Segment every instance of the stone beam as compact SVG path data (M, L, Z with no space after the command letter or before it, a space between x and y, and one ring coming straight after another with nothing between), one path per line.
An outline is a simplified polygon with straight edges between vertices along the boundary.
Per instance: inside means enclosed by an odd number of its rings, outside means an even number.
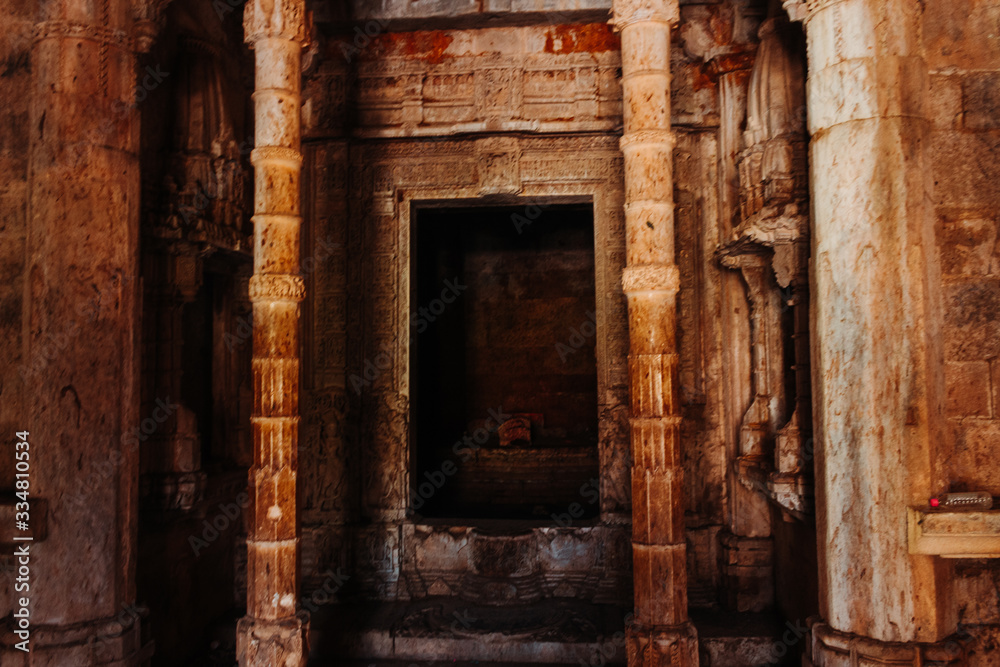
M615 0L613 22L621 37L624 132L621 140L625 177L626 265L622 281L628 303L630 340L629 375L631 414L634 591L635 617L628 630L628 651L630 667L686 667L698 665L697 635L688 618L685 530L683 515L683 472L681 452L676 306L680 278L674 251L673 152L675 137L671 129L670 78L670 29L679 17L677 0Z
M308 614L298 609L297 456L299 431L300 345L300 304L304 297L304 283L300 273L300 177L302 158L300 150L301 54L308 32L304 0L251 0L244 8L245 39L255 52L255 147L250 157L255 169L254 218L254 272L249 285L254 320L252 372L254 391L252 426L255 459L249 474L251 501L248 532L247 615L239 622L237 641L238 663L244 667L297 667L306 663Z

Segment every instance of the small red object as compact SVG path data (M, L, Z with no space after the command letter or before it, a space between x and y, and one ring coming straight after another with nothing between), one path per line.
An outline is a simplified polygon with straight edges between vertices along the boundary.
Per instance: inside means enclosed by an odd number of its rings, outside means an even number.
M930 506L933 507L938 507L941 501L937 498L931 498L930 501Z

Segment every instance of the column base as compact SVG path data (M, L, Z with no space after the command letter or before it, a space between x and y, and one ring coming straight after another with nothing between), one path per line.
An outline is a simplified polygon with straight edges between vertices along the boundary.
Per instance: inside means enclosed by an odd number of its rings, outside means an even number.
M699 667L698 636L694 626L689 622L678 626L651 628L635 625L628 626L626 633L626 645L629 667Z
M17 634L18 627L11 616L7 618L0 629L0 664L11 667L27 667L31 665L85 665L89 667L142 667L149 664L155 649L153 641L144 635L141 619L148 615L147 608L128 605L118 616L70 625L30 625L27 646L29 653L17 648L25 639Z
M965 667L969 664L966 655L966 648L970 642L970 636L958 634L936 643L906 643L884 642L863 636L836 631L827 624L821 622L811 625L810 651L802 663L808 667L853 667L859 665L905 667Z
M240 667L305 667L308 656L309 613L301 610L296 616L277 620L268 620L258 619L247 616L240 619L237 628L237 657Z

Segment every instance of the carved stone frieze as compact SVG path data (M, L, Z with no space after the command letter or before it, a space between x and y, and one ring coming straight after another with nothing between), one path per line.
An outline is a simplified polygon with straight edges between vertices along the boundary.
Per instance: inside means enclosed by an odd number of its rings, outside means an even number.
M52 38L64 38L86 40L134 51L134 42L132 37L124 30L112 27L61 20L52 20L38 23L34 26L33 36L35 41L40 41Z
M489 137L476 140L476 148L479 178L479 192L483 195L506 194L517 194L521 189L520 160L520 150L517 140L511 137Z
M278 38L298 42L304 46L308 41L310 29L308 13L303 2L295 0L250 0L244 7L244 30L247 43L252 47L254 43L263 38Z
M273 300L294 301L303 301L305 294L305 286L302 277L282 274L255 274L249 280L249 294L251 301Z
M752 398L741 427L741 450L746 460L737 477L744 487L777 503L790 516L802 519L811 508L811 482L802 465L811 422L808 339L808 285L809 231L807 141L805 130L805 67L800 38L783 15L764 20L758 32L761 41L749 84L744 149L738 157L740 221L718 254L721 265L742 271L750 306L752 379L746 390ZM785 397L784 378L790 367L796 378L794 395ZM786 353L785 338L795 343L790 355Z
M462 132L528 132L615 131L621 120L621 90L616 76L620 61L617 38L603 22L578 26L538 26L480 30L474 39L462 31L420 32L402 37L377 37L370 51L385 55L377 59L363 58L357 62L357 124L352 133L364 137L438 136ZM322 87L313 87L307 80L306 127L310 134L335 131L344 125L330 105ZM332 64L316 73L315 78L339 87L345 75L342 66ZM511 42L512 33L525 45L523 53L512 53L509 48L494 46ZM444 53L421 51L436 44Z
M664 22L672 25L677 23L680 18L679 4L675 1L667 0L614 0L613 5L613 23L615 27L619 31L631 24L642 21Z
M680 288L680 273L677 265L632 265L625 268L622 275L622 286L624 294L630 294L640 292L659 292L676 293Z

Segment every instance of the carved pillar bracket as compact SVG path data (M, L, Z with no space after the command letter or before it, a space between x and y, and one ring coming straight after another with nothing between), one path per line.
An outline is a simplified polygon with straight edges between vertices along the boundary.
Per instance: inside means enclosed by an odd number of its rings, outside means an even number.
M678 0L615 0L614 25L621 34L624 131L621 141L625 173L626 267L621 283L628 300L630 340L629 371L631 414L633 529L633 565L635 584L635 619L628 631L627 650L631 667L686 667L698 665L697 635L688 618L685 532L683 518L683 471L680 444L681 420L679 396L676 299L680 283L674 248L673 149L675 141L670 122L670 28L679 18Z
M162 17L166 8L172 0L132 0L132 9L135 22L133 32L135 37L136 49L141 53L148 53L162 26Z
M308 615L297 609L298 580L297 463L299 429L300 349L300 304L306 294L300 270L300 178L302 159L300 150L301 54L308 33L305 0L250 0L244 10L245 41L255 50L255 148L250 158L255 169L254 222L254 274L248 287L253 309L253 363L254 408L251 423L255 459L248 478L252 502L249 523L247 581L247 613L238 626L237 650L240 666L301 665L306 664Z

